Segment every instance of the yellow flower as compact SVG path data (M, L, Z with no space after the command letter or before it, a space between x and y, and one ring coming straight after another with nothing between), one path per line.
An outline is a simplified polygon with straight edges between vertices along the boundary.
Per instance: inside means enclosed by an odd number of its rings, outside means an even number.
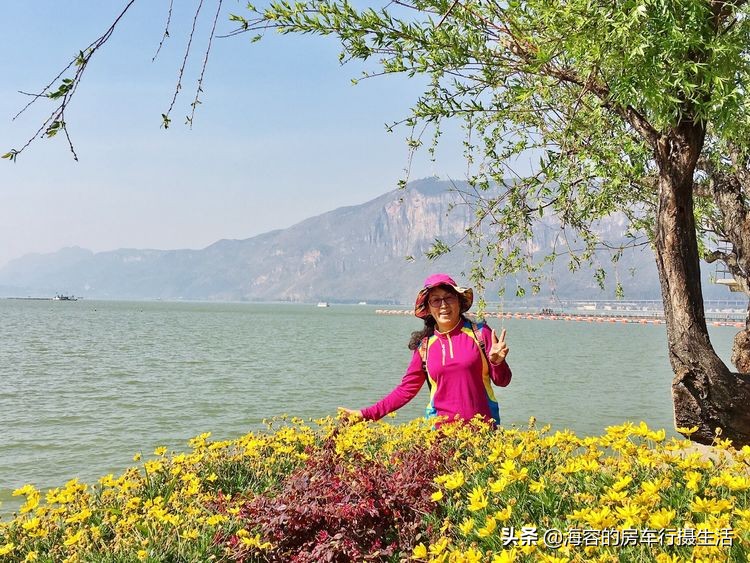
M616 521L609 507L605 506L598 510L592 510L588 515L587 522L592 528L599 529L603 529L613 527Z
M646 434L646 438L655 442L662 442L665 438L666 433L664 429L661 430L649 432Z
M429 550L430 554L434 556L440 555L445 549L449 542L449 538L443 537L436 542L430 545Z
M141 453L137 453L132 457L133 461L138 462L142 459L142 455Z
M619 492L627 487L631 483L633 479L630 475L625 475L620 479L613 484L611 488L615 491Z
M87 508L83 508L81 511L69 517L65 521L68 523L76 523L83 522L89 518L92 514L91 510Z
M516 463L511 459L507 459L502 463L499 471L501 475L509 476L515 473L516 469Z
M473 518L467 516L459 526L460 531L466 536L470 534L474 527L475 523Z
M412 559L425 559L427 556L427 549L423 543L420 543L413 548Z
M642 521L641 516L642 508L635 504L631 503L615 509L617 514L623 522L623 527L628 528L638 524Z
M476 533L481 537L488 537L492 535L495 531L497 527L497 523L494 517L488 516L485 522L485 526L479 529Z
M12 543L8 543L3 546L0 546L0 555L6 555L10 553L15 549L16 545Z
M482 561L483 553L477 549L472 547L467 551L463 555L463 561L466 563L479 563Z
M144 463L144 468L149 474L153 474L159 472L164 468L162 461L151 460Z
M717 514L728 510L732 507L732 503L725 499L709 499L696 496L690 506L691 511L697 513Z
M663 479L659 481L644 481L641 486L644 493L649 496L658 496L661 489L666 488L665 485L668 485L668 480L665 484Z
M507 505L504 509L496 511L493 518L502 522L509 520L512 514L512 505Z
M514 563L517 556L517 552L515 548L510 549L501 551L499 554L493 556L492 563Z
M727 483L728 488L733 491L744 491L750 488L750 479L746 476L731 476Z
M587 508L580 509L576 510L571 514L567 516L571 520L579 522L586 522L588 519L592 509Z
M500 478L500 479L489 482L489 487L491 492L500 494L508 485L509 483L505 477Z
M463 471L459 470L446 476L445 482L445 486L447 490L452 490L456 489L460 487L465 483L465 479Z
M262 542L260 534L256 534L255 536L251 537L244 535L241 538L241 543L246 546L256 548L263 549L261 550L270 549L273 545L269 542Z
M487 507L488 501L485 491L481 486L476 485L468 496L469 500L469 510L475 512L483 509Z
M592 472L600 470L600 465L598 461L594 459L587 458L579 459L578 468L579 470Z
M39 504L41 495L32 484L27 484L22 487L13 491L12 496L26 496L26 502L20 509L20 513L23 514L33 511Z
M70 536L64 541L64 545L68 547L72 546L76 544L81 540L83 536L84 530L80 530L74 534Z
M135 509L140 505L141 501L141 497L136 496L129 498L125 506L126 510L131 511Z
M227 517L220 514L216 514L211 516L206 519L206 523L210 526L215 526L219 524L228 520Z
M34 517L27 521L22 524L23 529L28 532L31 532L35 530L39 527L40 521L39 517Z
M627 491L621 491L609 490L606 494L602 496L602 500L617 503L621 503L627 499L628 495Z
M529 490L534 493L541 493L547 487L543 478L537 481L532 481L529 485Z
M23 559L24 563L30 563L38 560L38 553L35 551L31 551L29 552L28 552L24 560Z
M438 490L431 494L431 499L435 502L442 500L443 496L443 492L440 490Z
M663 508L653 513L652 513L649 519L649 526L656 529L662 529L667 528L674 518L676 514L675 510L670 510Z
M701 473L694 471L689 471L685 474L686 484L686 488L693 491L697 491L699 487L698 483L700 482L702 476Z
M137 552L137 556L139 560L144 561L147 559L148 555L148 554L147 550L140 550Z
M165 454L167 450L168 449L164 446L159 446L161 447L157 447L154 451L154 455L159 456L161 456Z

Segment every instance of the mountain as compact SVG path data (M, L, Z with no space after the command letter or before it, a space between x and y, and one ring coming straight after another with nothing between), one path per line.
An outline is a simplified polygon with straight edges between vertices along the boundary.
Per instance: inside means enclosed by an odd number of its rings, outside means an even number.
M0 296L49 296L60 292L93 298L132 299L186 299L205 300L335 302L410 303L423 278L430 272L445 271L464 281L471 266L468 254L461 248L430 263L423 255L437 237L448 242L460 240L471 218L465 206L453 206L457 199L448 182L430 178L409 183L405 190L394 190L361 205L343 207L306 220L286 229L276 230L243 240L221 240L201 250L147 250L125 249L96 253L80 248L66 248L52 254L33 254L14 260L0 270ZM651 251L627 251L614 272L608 261L601 261L608 271L608 282L619 276L629 299L660 299L659 286ZM614 282L603 293L595 283L590 267L571 273L563 259L545 272L542 299L548 299L553 289L558 297L572 299L613 299ZM540 250L553 247L561 230L551 221L535 231L535 240ZM620 238L623 228L622 218L614 217L597 226L611 237ZM515 292L516 277L503 282L508 296ZM727 289L708 286L708 292L726 299Z

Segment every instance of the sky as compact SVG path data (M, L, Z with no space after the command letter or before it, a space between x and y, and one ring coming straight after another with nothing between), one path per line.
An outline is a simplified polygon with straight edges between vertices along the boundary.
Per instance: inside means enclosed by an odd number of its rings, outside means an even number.
M281 36L271 31L259 43L251 43L249 34L214 40L198 111L191 129L183 124L192 101L217 0L206 0L169 130L161 128L161 115L170 106L197 1L175 1L169 35L157 59L151 62L164 32L170 0L138 0L120 22L108 44L94 56L65 118L80 161L74 161L63 136L37 140L13 162L0 160L0 265L29 253L48 253L73 245L99 252L118 248L199 249L223 238L242 239L287 226L338 207L362 203L395 188L408 163L405 126L388 133L385 126L407 116L425 80L382 76L352 84L364 69L376 70L376 63L340 65L338 57L340 46L335 38ZM44 99L13 120L30 98L20 92L39 92L83 48L102 34L124 7L126 0L35 0L31 2L3 1L0 34L4 48L0 62L0 154L21 146L34 134L53 107ZM412 162L409 180L430 176L458 179L466 177L459 127L447 128L434 162L423 149ZM230 31L229 13L246 14L244 1L224 0L217 33Z

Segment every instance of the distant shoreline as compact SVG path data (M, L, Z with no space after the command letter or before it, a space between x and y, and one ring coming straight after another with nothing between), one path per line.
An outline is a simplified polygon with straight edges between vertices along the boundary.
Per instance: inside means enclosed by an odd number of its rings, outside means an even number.
M621 314L605 313L533 313L507 312L505 313L486 313L485 317L507 319L546 320L579 321L602 323L606 322L615 323L644 324L665 324L664 315ZM705 320L713 326L730 326L740 328L745 326L744 322L730 318L712 317L707 315ZM414 310L392 309L377 309L375 313L381 315L412 315ZM474 317L475 313L469 312L468 317Z

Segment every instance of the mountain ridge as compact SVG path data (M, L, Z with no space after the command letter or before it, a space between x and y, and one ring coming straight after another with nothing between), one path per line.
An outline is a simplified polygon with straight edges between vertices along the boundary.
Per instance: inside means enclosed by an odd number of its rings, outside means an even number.
M93 298L118 299L180 299L234 301L256 301L409 303L427 273L446 270L464 281L471 266L468 254L463 246L433 262L423 257L436 238L452 243L462 238L472 218L468 207L459 205L451 182L428 178L410 182L405 189L392 190L361 204L342 207L303 220L287 228L269 231L244 239L220 239L202 249L163 250L126 248L96 253L75 246L49 254L31 254L13 260L0 269L0 296L45 296L61 292ZM545 274L547 283L539 299L563 298L574 299L614 299L614 283L608 283L603 293L595 284L591 267L571 274L560 262ZM661 299L652 252L631 251L626 253L617 265L621 273L635 267L638 279L620 276L628 299ZM539 247L548 247L559 230L552 226L538 228ZM601 227L616 233L622 226L615 216ZM618 275L611 264L603 264L611 281ZM516 277L501 283L512 295ZM725 295L725 288L710 288L707 293ZM488 295L498 290L498 284L488 289Z

